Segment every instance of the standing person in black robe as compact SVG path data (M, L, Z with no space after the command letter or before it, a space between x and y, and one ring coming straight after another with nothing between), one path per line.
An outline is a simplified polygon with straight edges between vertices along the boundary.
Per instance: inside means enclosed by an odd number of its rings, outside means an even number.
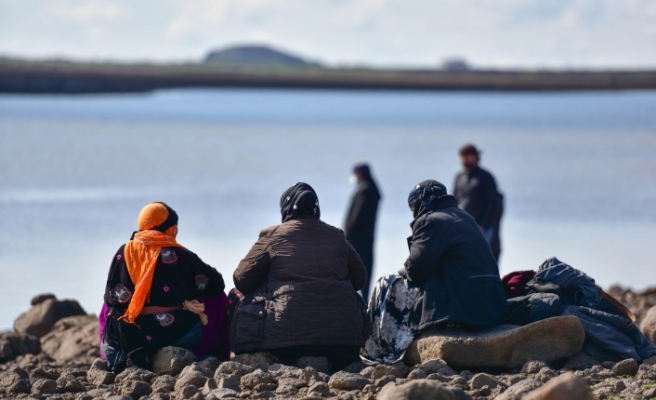
M373 265L373 257L375 226L378 207L381 197L379 190L371 175L370 167L366 164L357 164L353 170L353 174L357 181L357 188L355 193L352 198L350 206L345 223L345 234L347 239L355 249L361 258L365 266L367 273L367 280L362 292L363 298L368 302Z
M458 207L470 214L476 221L484 236L492 248L494 257L498 260L500 253L500 239L499 235L500 221L503 210L503 198L498 192L495 179L490 172L480 167L480 151L472 144L466 144L459 151L461 162L464 170L457 174L455 179L453 193L457 201Z

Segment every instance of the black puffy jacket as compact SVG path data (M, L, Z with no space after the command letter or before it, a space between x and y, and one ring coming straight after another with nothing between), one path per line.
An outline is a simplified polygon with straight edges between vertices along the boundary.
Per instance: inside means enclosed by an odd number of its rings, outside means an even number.
M410 254L401 273L412 282L423 286L420 296L415 304L415 316L422 316L415 327L421 330L434 325L455 322L475 326L493 326L503 322L506 314L507 306L505 292L500 279L498 266L485 239L473 217L457 207L454 197L450 195L443 195L432 208L421 211L411 225L414 234L408 239Z

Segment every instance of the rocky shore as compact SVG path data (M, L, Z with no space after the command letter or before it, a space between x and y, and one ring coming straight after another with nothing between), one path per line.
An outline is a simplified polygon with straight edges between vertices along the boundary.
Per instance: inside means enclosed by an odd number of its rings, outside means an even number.
M183 349L168 347L157 353L153 360L153 372L132 367L117 375L109 371L105 362L98 358L99 337L97 317L86 313L75 300L59 300L51 295L39 295L32 300L32 308L18 318L14 325L14 332L0 334L0 398L61 399L89 400L98 399L159 399L164 400L181 399L208 400L229 398L250 399L446 399L452 400L465 399L529 400L546 399L639 399L656 398L656 357L647 360L640 365L631 359L618 362L601 362L582 353L549 362L542 360L528 360L518 367L516 361L506 360L506 368L468 370L454 362L448 363L440 359L428 359L414 366L402 364L370 366L357 362L331 376L326 359L309 357L299 359L295 366L281 365L269 352L235 356L231 361L222 362L212 357L200 361L190 352ZM638 293L619 287L611 287L608 292L631 309L646 336L654 341L656 329L656 287ZM482 358L487 348L479 347Z

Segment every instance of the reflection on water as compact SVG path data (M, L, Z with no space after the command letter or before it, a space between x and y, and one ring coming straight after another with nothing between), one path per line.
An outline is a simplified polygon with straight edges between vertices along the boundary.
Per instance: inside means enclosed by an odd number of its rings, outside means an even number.
M383 193L376 248L376 275L395 272L408 254L405 241L411 216L404 201L414 183L432 177L450 186L458 169L457 148L466 141L474 141L484 150L483 163L495 174L507 201L503 230L502 272L535 267L553 254L587 272L605 286L618 281L639 288L654 283L650 267L656 255L652 242L656 231L656 93L529 94L270 91L224 91L174 91L145 95L58 97L0 96L0 216L4 229L0 231L0 300L5 305L0 312L0 328L9 327L17 314L28 307L31 295L48 291L61 297L78 298L88 311L98 311L111 254L131 235L139 209L148 201L166 201L180 213L180 241L224 274L228 283L233 269L264 227L278 223L278 199L283 190L299 180L313 184L322 202L322 217L328 222L340 227L353 187L347 182L351 165L362 160L370 161Z

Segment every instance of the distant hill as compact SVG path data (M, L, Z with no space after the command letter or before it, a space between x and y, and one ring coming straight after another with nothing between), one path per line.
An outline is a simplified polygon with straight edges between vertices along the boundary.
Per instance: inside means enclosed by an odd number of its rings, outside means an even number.
M216 64L239 65L274 66L303 66L318 65L315 63L310 63L299 57L284 53L266 46L239 46L211 52L206 56L204 63Z

